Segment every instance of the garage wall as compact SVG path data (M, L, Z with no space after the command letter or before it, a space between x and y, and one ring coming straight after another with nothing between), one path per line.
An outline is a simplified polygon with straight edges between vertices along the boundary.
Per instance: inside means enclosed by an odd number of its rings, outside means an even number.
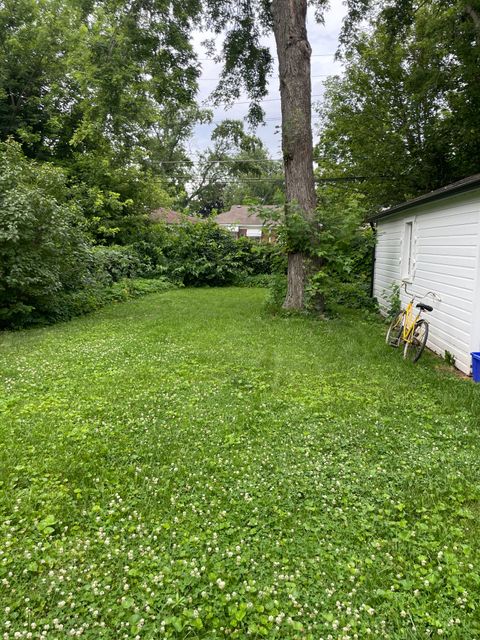
M401 284L406 272L405 260L408 253L404 242L408 236L405 231L407 222L413 222L411 272L407 278L407 289L421 296L430 290L441 296L441 302L431 302L431 298L424 300L434 307L434 312L426 315L430 324L428 347L443 356L446 350L453 354L458 368L466 373L470 373L471 351L480 349L480 189L412 208L404 212L378 221L374 292L384 313L390 308L388 299L393 283ZM402 305L407 302L408 296L402 291Z

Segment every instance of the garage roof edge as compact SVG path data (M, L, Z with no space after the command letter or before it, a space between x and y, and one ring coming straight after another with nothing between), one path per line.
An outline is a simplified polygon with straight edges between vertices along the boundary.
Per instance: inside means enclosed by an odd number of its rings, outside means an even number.
M472 190L476 188L480 188L480 173L478 173L430 192L394 206L390 207L371 216L370 220L373 221L404 211L419 205L427 203L464 192Z

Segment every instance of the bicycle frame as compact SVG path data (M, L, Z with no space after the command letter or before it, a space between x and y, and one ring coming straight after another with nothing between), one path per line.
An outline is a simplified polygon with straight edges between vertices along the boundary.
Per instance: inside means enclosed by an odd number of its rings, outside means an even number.
M421 309L415 315L414 308L414 303L417 298L422 299L428 296L430 296L439 301L441 300L435 293L430 291L422 296L417 296L407 290L407 283L403 283L403 287L407 295L411 296L410 300L403 312L404 316L401 338L403 342L413 343L414 330L415 326L421 315L422 311Z
M402 341L411 343L413 339L413 335L414 329L416 323L420 317L422 311L420 311L415 315L413 308L413 305L415 297L414 296L410 302L407 305L404 311L404 320L402 330Z

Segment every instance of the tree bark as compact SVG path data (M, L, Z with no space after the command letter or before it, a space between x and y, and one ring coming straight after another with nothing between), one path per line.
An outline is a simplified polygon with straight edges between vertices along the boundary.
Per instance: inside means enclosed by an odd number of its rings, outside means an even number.
M477 42L480 38L480 15L475 9L472 5L468 4L465 7L465 12L469 15L473 22L477 33Z
M316 204L316 199L313 169L313 150L311 120L311 48L307 37L306 24L307 0L272 0L273 29L276 41L279 69L282 122L282 145L286 190L286 216L291 210L296 210L309 221L313 221ZM288 289L283 307L287 309L302 309L304 305L305 265L305 256L301 253L293 253L288 255Z
M305 270L304 259L302 253L290 253L288 257L287 294L283 307L287 309L299 309L303 308L304 298L304 290Z

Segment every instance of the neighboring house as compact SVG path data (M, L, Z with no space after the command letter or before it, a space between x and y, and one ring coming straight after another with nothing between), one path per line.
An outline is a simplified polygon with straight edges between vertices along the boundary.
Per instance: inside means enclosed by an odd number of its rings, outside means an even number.
M233 205L230 210L219 215L214 218L215 222L220 226L228 230L236 238L244 236L256 240L266 242L275 242L276 236L274 228L279 222L273 221L266 221L258 216L258 211L259 207L251 207L243 205ZM261 207L261 211L270 210L278 212L280 207L270 205Z
M456 365L463 372L469 374L471 366L471 351L480 351L480 173L381 212L376 216L377 240L374 274L374 293L383 312L388 310L392 286L405 282L409 291L422 295L431 290L441 297L441 302L425 299L434 309L432 313L424 313L430 325L428 347L443 356L447 350L455 357ZM403 305L407 302L408 297L402 289L401 296Z
M196 223L202 222L203 218L192 216L188 216L184 214L170 209L164 208L158 208L150 213L150 217L151 221L156 222L163 222L167 224L180 224L185 222L189 222Z

